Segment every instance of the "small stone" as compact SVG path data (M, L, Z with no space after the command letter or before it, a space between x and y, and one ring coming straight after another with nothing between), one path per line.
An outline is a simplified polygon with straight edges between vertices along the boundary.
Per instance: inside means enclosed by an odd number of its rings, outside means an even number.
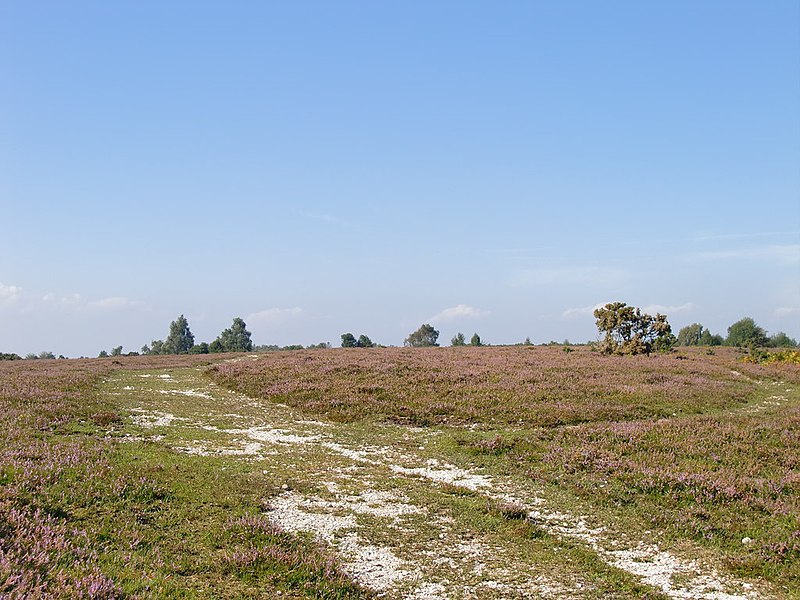
M281 487L282 490L288 490L289 488L289 486L288 485L284 483Z
M747 545L751 543L753 541L752 538L749 537L745 537L741 539L742 544Z

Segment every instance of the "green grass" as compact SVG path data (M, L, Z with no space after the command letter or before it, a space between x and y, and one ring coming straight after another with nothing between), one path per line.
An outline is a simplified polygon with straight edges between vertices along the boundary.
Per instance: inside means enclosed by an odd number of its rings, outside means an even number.
M0 398L7 418L0 471L0 547L11 561L8 572L0 563L0 596L92 597L171 598L227 598L300 597L340 599L368 598L372 595L343 574L331 552L310 539L259 526L257 519L269 498L280 490L279 476L250 469L246 463L225 458L199 457L177 452L167 445L148 441L121 443L119 436L131 429L119 415L123 408L102 382L116 370L109 362L58 362L32 373L21 368L0 373ZM35 544L42 545L42 553L33 559L24 553ZM164 365L175 366L181 362L171 356ZM56 400L49 402L36 401L47 394ZM142 366L158 366L149 358Z

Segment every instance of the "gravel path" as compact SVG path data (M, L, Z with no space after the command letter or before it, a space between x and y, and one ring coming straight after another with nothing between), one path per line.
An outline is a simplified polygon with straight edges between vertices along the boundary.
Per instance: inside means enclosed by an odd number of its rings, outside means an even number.
M473 467L448 463L429 451L438 431L395 427L365 428L305 420L286 406L251 399L212 384L196 369L179 369L120 378L112 392L129 404L130 422L142 431L129 439L141 440L143 435L183 452L242 460L285 479L283 492L266 503L263 509L272 521L287 531L308 533L336 548L352 577L387 598L580 598L601 596L597 578L578 568L575 573L564 567L570 560L559 555L571 544L593 553L606 565L619 570L671 598L722 600L760 597L753 585L727 578L699 560L689 560L664 551L644 532L640 539L614 529L613 524L598 524L588 516L560 510L528 483L491 475ZM523 543L519 537L498 535L481 526L462 506L512 507L519 519L547 535L549 546Z

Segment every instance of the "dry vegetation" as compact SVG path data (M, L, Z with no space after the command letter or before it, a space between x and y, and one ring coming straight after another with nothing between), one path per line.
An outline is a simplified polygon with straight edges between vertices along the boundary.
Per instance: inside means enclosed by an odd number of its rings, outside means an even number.
M571 353L553 348L485 348L399 349L292 353L266 357L255 362L218 365L210 369L215 380L249 394L289 404L337 420L379 419L422 425L434 424L473 425L455 436L461 446L478 454L491 455L540 482L564 487L589 502L664 532L674 540L687 539L720 553L734 572L800 587L800 406L795 388L800 381L800 370L792 363L752 364L733 348L718 348L713 355L700 347L659 356L605 357L583 348Z
M592 511L630 531L652 528L667 547L688 543L706 550L737 576L767 580L791 598L800 584L800 371L795 363L749 364L734 349L696 349L652 357L604 357L583 348L568 353L559 348L489 348L363 349L269 353L253 359L213 364L206 372L214 381L262 400L287 404L307 416L355 424L363 433L382 423L436 426L438 450L523 478L574 499L572 510ZM0 363L0 597L47 597L255 597L281 592L287 597L357 598L370 596L346 577L325 548L280 530L256 515L281 486L269 474L215 458L188 455L152 441L119 444L127 419L113 395L99 393L101 382L114 372L206 364L207 355L70 361L25 361ZM518 506L508 504L495 509L512 521L523 516Z
M256 361L215 365L211 370L214 380L249 395L286 403L342 422L376 417L416 425L447 424L499 424L547 427L598 421L622 421L699 413L742 405L751 397L753 387L746 376L760 377L771 372L759 366L740 363L732 348L711 357L697 351L655 356L617 357L604 356L584 348L566 354L560 347L486 347L482 348L356 349L345 351L275 353ZM746 377L732 376L731 369L739 369Z

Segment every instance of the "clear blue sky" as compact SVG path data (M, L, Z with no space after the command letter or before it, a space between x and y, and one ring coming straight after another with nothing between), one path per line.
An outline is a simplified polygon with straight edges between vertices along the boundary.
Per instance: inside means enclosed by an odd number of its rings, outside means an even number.
M592 306L615 299L667 313L675 330L696 321L723 335L730 323L748 314L769 331L800 337L800 2L578 2L36 2L0 1L0 351L93 354L123 343L126 352L167 334L169 322L184 312L198 340L211 340L238 315L245 318L257 344L337 342L345 330L396 345L423 322L434 322L446 343L457 331L478 332L488 343L594 338Z

